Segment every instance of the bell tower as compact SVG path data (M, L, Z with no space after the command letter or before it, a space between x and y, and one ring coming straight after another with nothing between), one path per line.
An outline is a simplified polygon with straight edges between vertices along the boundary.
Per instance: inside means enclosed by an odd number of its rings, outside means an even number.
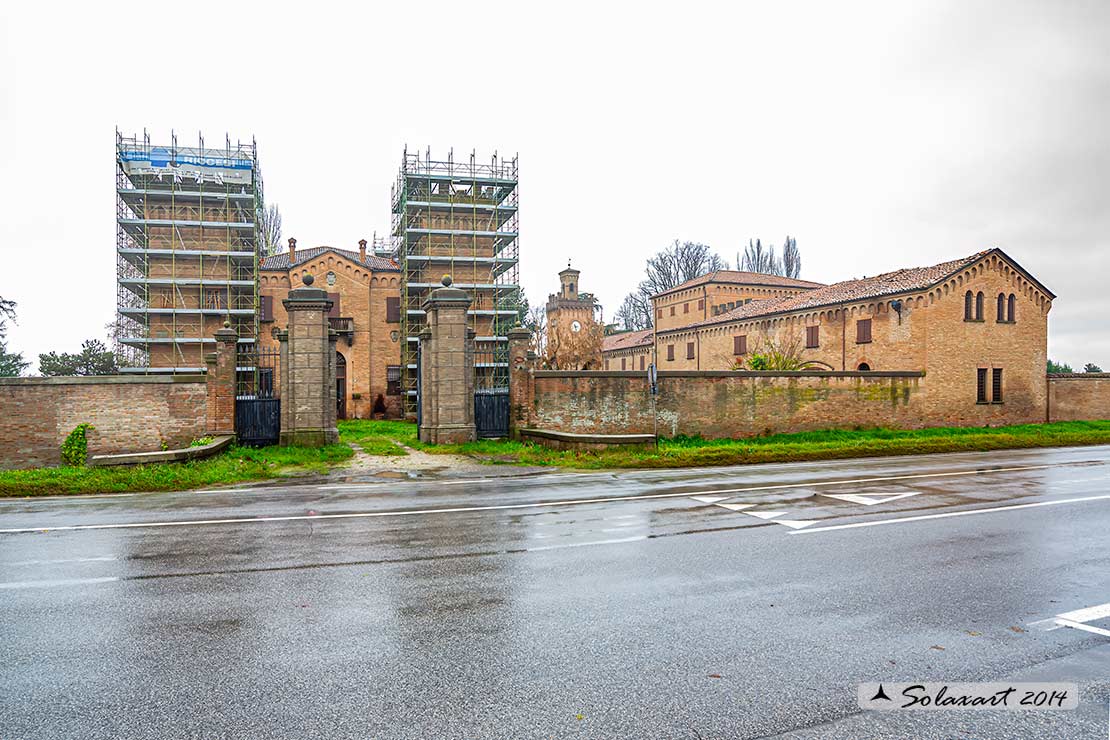
M568 267L559 273L561 284L561 291L560 296L563 300L578 301L578 279L581 272L570 267L570 262L568 259Z

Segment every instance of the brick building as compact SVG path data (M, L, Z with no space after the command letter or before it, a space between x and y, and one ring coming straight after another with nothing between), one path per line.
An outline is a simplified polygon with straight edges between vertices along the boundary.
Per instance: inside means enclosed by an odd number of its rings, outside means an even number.
M654 352L660 370L729 370L743 364L751 354L772 343L779 347L798 346L801 358L829 371L922 371L929 377L928 405L952 423L994 423L1044 420L1046 400L1047 319L1054 295L1000 249L991 249L962 259L827 285L759 286L737 282L735 292L719 293L712 277L652 297L657 324L650 343L645 331L607 336L603 352L610 370L622 359L627 369L640 370L638 358L632 366L627 360ZM746 295L757 287L767 295ZM730 296L721 310L721 295ZM680 324L685 315L695 318Z
M312 274L315 287L326 290L333 303L329 320L332 329L338 332L336 386L338 418L369 418L374 415L401 417L402 411L400 359L401 355L400 270L394 261L367 253L366 240L360 240L358 252L325 246L297 249L296 239L290 239L288 251L264 258L259 268L260 296L260 347L273 351L279 348L273 330L287 326L287 315L282 303L290 289L302 287L304 275Z

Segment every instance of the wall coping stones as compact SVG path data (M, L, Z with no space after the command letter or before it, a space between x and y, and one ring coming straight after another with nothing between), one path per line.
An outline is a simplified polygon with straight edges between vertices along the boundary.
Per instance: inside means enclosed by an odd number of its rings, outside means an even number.
M1095 379L1110 379L1110 373L1051 373L1046 375L1048 380Z
M662 370L658 372L658 378L732 377L745 378L860 378L866 379L875 378L923 378L926 374L922 371L668 371ZM584 371L534 370L535 377L559 378L592 377L600 378L615 377L647 377L647 371Z
M41 385L45 386L60 385L103 385L201 383L206 383L206 376L202 374L191 374L189 375L117 375L83 376L39 377L6 377L0 378L0 385Z
M88 463L89 467L97 467L171 462L178 462L209 457L214 455L229 446L235 438L233 434L215 438L210 444L173 450L107 455L94 455L89 457Z

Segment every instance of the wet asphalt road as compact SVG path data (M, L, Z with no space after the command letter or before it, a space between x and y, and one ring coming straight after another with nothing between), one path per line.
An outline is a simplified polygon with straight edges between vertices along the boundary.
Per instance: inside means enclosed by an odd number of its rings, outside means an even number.
M0 738L755 738L1106 738L1110 685L1110 618L1095 610L1081 628L1045 629L1054 615L1110 603L1110 447L674 471L536 475L522 478L352 481L235 491L0 501ZM1082 691L1079 710L1053 712L860 712L854 690L861 681L1076 681Z

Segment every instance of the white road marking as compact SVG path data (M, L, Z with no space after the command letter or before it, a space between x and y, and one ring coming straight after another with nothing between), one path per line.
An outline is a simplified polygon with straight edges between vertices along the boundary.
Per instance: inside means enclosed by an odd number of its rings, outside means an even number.
M119 577L100 577L98 578L66 579L10 582L0 584L0 589L7 590L61 586L86 585L109 582L119 581Z
M593 541L577 542L555 545L526 548L528 552L544 551L568 548L600 545L625 543L644 540L648 539L646 536L641 536Z
M776 518L787 514L788 512L784 510L779 510L775 511L746 511L745 514L767 520Z
M978 509L915 516L828 526L801 532L793 532L789 534L805 534L859 528L911 522L917 521L1002 512L1021 509L1110 499L1110 495L1101 495L1085 497L1019 504Z
M756 506L756 504L738 504L723 503L715 505L733 511L739 511Z
M775 524L780 524L796 530L811 526L812 525L818 523L818 520L781 520L775 520Z
M1059 614L1054 617L1034 622L1030 624L1048 632L1063 627L1072 627L1078 629L1085 629L1110 636L1106 631L1099 628L1089 627L1084 624L1086 623L1110 617L1110 603L1106 603Z
M7 563L3 564L8 567L35 565L47 565L66 564L90 562L98 562L117 561L116 557L109 556L105 557L97 557L62 559L46 560L36 560L20 561Z
M727 500L730 497L722 496L691 496L690 498L701 503L710 504L715 504L718 502Z
M1089 632L1110 638L1110 630L1103 629L1086 624L1058 618L1055 621L1061 626L1067 627Z
M863 505L869 506L883 503L917 495L921 492L902 492L904 493L889 494L818 494L824 497L829 497Z
M197 520L46 526L0 529L0 534L15 534L54 531L71 531L237 524L336 519L373 518L538 508L691 497L697 492L684 491L671 493L635 495L514 504L426 509L421 510L251 517ZM942 473L913 474L870 478L767 485L702 492L708 494L727 493L731 494L876 482L991 474L1046 469L1081 464L1088 464L1092 461L1077 461L1065 463L983 469ZM861 525L840 525L840 528L855 526L869 526L896 521L865 523ZM811 531L827 531L832 528L826 527ZM930 515L928 518L946 515Z

